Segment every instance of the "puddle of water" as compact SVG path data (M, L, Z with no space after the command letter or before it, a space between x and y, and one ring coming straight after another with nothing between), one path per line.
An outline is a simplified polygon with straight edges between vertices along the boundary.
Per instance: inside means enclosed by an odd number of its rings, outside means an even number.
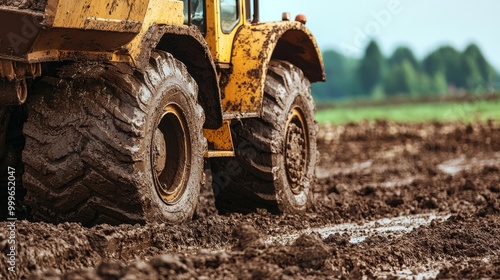
M329 177L333 175L343 174L345 175L361 171L367 169L371 168L373 164L373 160L369 160L364 162L359 163L355 163L348 167L340 168L330 168L332 167L327 168L320 166L319 165L316 169L316 177L320 179Z
M436 278L439 273L439 269L432 270L419 273L415 274L415 272L409 269L403 269L405 270L400 270L389 273L380 273L376 275L377 277L386 278L392 277L396 277L399 279L417 280L432 279Z
M458 173L463 170L464 166L463 166L466 160L464 156L462 156L462 157L444 162L438 165L437 168L441 170L443 172L452 175L456 175L454 174Z
M268 244L277 243L284 245L292 243L295 240L302 234L318 233L323 239L326 238L332 234L342 234L347 233L350 237L350 243L356 244L364 241L370 236L379 233L390 233L393 235L401 235L421 226L430 224L432 220L444 221L448 219L450 215L423 214L419 215L415 215L392 218L386 218L365 223L361 225L350 223L308 229L278 236L269 236L265 242Z
M416 177L409 177L404 179L395 181L389 181L379 184L380 187L385 188L394 188L409 185L415 181Z
M450 160L442 163L436 167L446 174L454 175L462 171L476 167L482 167L490 165L493 166L500 166L500 152L498 152L493 154L481 157L477 157L466 159L464 155L459 158Z

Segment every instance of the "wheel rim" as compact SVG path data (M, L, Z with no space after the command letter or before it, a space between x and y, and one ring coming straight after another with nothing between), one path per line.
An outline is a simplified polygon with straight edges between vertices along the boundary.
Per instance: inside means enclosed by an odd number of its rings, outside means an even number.
M303 112L298 106L292 109L287 121L285 143L285 168L288 181L291 190L295 195L299 195L302 191L304 187L304 182L303 182L308 170L309 150L308 131Z
M191 154L189 143L189 137L186 119L183 113L177 105L171 104L165 107L163 115L158 119L152 140L151 151L151 160L153 177L156 190L161 199L168 205L173 205L177 203L185 192L189 171L190 165L187 164Z

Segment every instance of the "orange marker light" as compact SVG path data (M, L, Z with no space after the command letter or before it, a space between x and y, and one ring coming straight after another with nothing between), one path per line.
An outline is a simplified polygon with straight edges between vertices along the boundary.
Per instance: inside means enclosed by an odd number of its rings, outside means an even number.
M303 14L298 14L295 19L295 21L301 22L302 24L306 24L307 20L307 17Z

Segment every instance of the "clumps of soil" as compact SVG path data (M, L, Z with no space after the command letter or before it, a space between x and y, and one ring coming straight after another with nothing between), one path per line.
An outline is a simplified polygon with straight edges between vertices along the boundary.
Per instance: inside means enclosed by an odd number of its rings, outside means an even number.
M314 202L305 214L297 215L273 215L263 210L245 215L239 214L217 215L210 185L203 188L195 219L184 225L158 224L84 227L78 224L53 224L18 221L18 274L7 274L5 254L0 254L0 279L22 279L33 275L33 279L73 279L79 277L83 279L184 279L194 278L209 279L351 279L387 277L400 278L399 270L411 271L413 275L423 272L434 271L433 277L453 279L487 278L500 279L499 267L500 243L500 172L498 163L500 148L500 126L498 122L470 124L400 124L381 122L336 126L321 126L318 139L321 158L318 168L318 179L313 190ZM378 219L426 213L451 216L446 222L434 222L405 234L385 234L371 235L363 242L351 245L349 232L333 234L323 239L316 234L303 234L287 245L270 242L268 236L277 237L313 227L322 227L345 222L361 223ZM451 175L438 168L441 163L456 159L462 165ZM0 234L0 250L6 251L6 236ZM8 226L4 223L0 223L0 229Z
M236 245L234 248L238 250L244 250L253 248L256 249L260 249L265 247L264 242L262 238L260 233L252 226L248 224L242 224L233 231L233 236L237 239Z
M365 242L358 244L349 244L345 236L333 235L323 240L316 234L303 234L291 245L266 244L262 242L262 235L250 225L237 226L235 230L236 246L227 251L209 251L202 249L190 254L169 254L156 256L149 261L134 261L128 265L118 262L104 261L94 269L73 271L63 274L51 271L38 274L34 279L46 279L49 275L67 279L71 276L78 275L84 279L139 279L150 277L154 279L188 279L192 278L219 279L286 279L309 278L314 279L337 278L375 278L381 275L395 274L398 269L417 266L424 270L431 268L433 263L438 263L448 259L453 260L465 259L470 261L441 269L438 278L473 278L490 277L496 280L500 275L498 268L498 257L489 260L482 257L498 254L500 250L500 220L498 215L491 215L484 218L454 216L444 223L432 223L400 238L393 239L382 235L370 237Z
M27 221L18 221L16 225L17 229L17 263L16 274L7 274L7 266L6 254L0 254L0 271L13 279L19 279L38 272L45 271L49 268L60 271L70 271L76 269L95 267L104 261L128 263L138 258L149 259L166 252L179 252L187 250L191 247L208 247L212 248L226 246L233 240L231 234L236 225L233 221L223 221L219 215L202 220L197 220L185 225L149 224L145 226L135 225L125 225L117 226L101 225L91 228L86 228L76 223L67 223L56 225L41 223L31 223ZM0 234L0 252L8 250L7 236ZM7 223L1 222L0 227L7 228Z
M500 202L499 195L496 196L492 195L486 195L480 197L485 200L486 205L478 210L475 214L480 217L484 217L488 215L499 215L500 213Z
M442 269L436 277L436 279L500 279L500 257L487 258L480 260L473 260L464 264L460 263L457 263L452 266Z
M318 218L338 223L370 220L402 214L417 214L431 211L459 213L472 213L487 205L489 197L497 197L499 192L500 174L497 166L500 158L500 142L492 140L500 138L500 128L498 123L492 122L473 124L443 124L439 123L410 125L387 122L374 122L362 124L351 124L343 126L323 126L317 143L321 154L318 170L318 179L313 192L315 203L311 209L311 213L323 213ZM463 169L452 175L444 172L437 167L442 163L454 159L462 159Z
M327 262L332 264L333 276L360 279L363 275L372 278L382 275L390 275L403 268L418 267L424 271L431 269L433 264L449 260L465 259L472 260L500 253L500 219L496 214L479 220L475 217L454 216L444 223L433 222L428 226L417 229L402 237L394 239L385 235L372 236L360 244L351 244L346 242L342 236L331 236L325 240L333 252L332 257L328 258ZM458 279L463 270L446 268L440 272L449 279ZM500 275L497 270L491 271L482 271L480 267L474 269L475 274L470 275L498 278ZM482 266L490 266L495 263L494 259L488 264ZM481 277L471 277L476 279Z
M2 5L14 7L21 9L29 9L39 11L44 11L47 4L48 0L0 0L0 6Z
M155 256L149 261L135 261L128 265L117 262L104 261L92 269L82 269L64 273L58 273L54 270L32 275L32 279L47 279L51 276L55 279L70 279L77 276L81 279L202 279L210 279L294 279L298 276L315 276L321 278L329 275L321 271L325 266L327 260L331 255L331 250L317 234L301 235L291 246L277 245L264 245L261 234L249 224L236 227L234 233L237 245L231 251L213 252L201 249L194 254L187 255L167 254Z
M84 269L72 271L68 273L61 274L53 270L31 276L32 279L85 279L89 280L122 279L174 279L193 279L196 275L196 273L178 258L170 255L159 255L148 262L142 261L135 261L129 265L124 265L120 263L107 261L100 264L93 270L84 270Z
M303 234L291 245L289 250L285 252L284 256L293 256L294 262L298 264L300 268L305 269L319 270L324 268L326 260L330 257L330 249L317 234ZM276 259L280 260L279 255Z

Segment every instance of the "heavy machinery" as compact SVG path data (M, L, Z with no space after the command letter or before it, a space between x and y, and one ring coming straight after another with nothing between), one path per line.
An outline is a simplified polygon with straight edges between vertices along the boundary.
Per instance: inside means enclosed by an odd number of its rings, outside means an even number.
M0 159L3 179L9 167L16 169L16 184L28 190L24 201L31 207L35 219L53 222L77 221L87 225L106 223L180 222L190 219L195 211L201 187L205 179L204 166L210 166L217 204L220 211L246 211L263 207L275 212L300 213L305 210L314 176L316 157L316 124L314 120L314 105L310 92L310 83L325 80L321 55L314 38L303 23L287 20L265 23L259 22L259 0L52 0L32 1L0 0Z

